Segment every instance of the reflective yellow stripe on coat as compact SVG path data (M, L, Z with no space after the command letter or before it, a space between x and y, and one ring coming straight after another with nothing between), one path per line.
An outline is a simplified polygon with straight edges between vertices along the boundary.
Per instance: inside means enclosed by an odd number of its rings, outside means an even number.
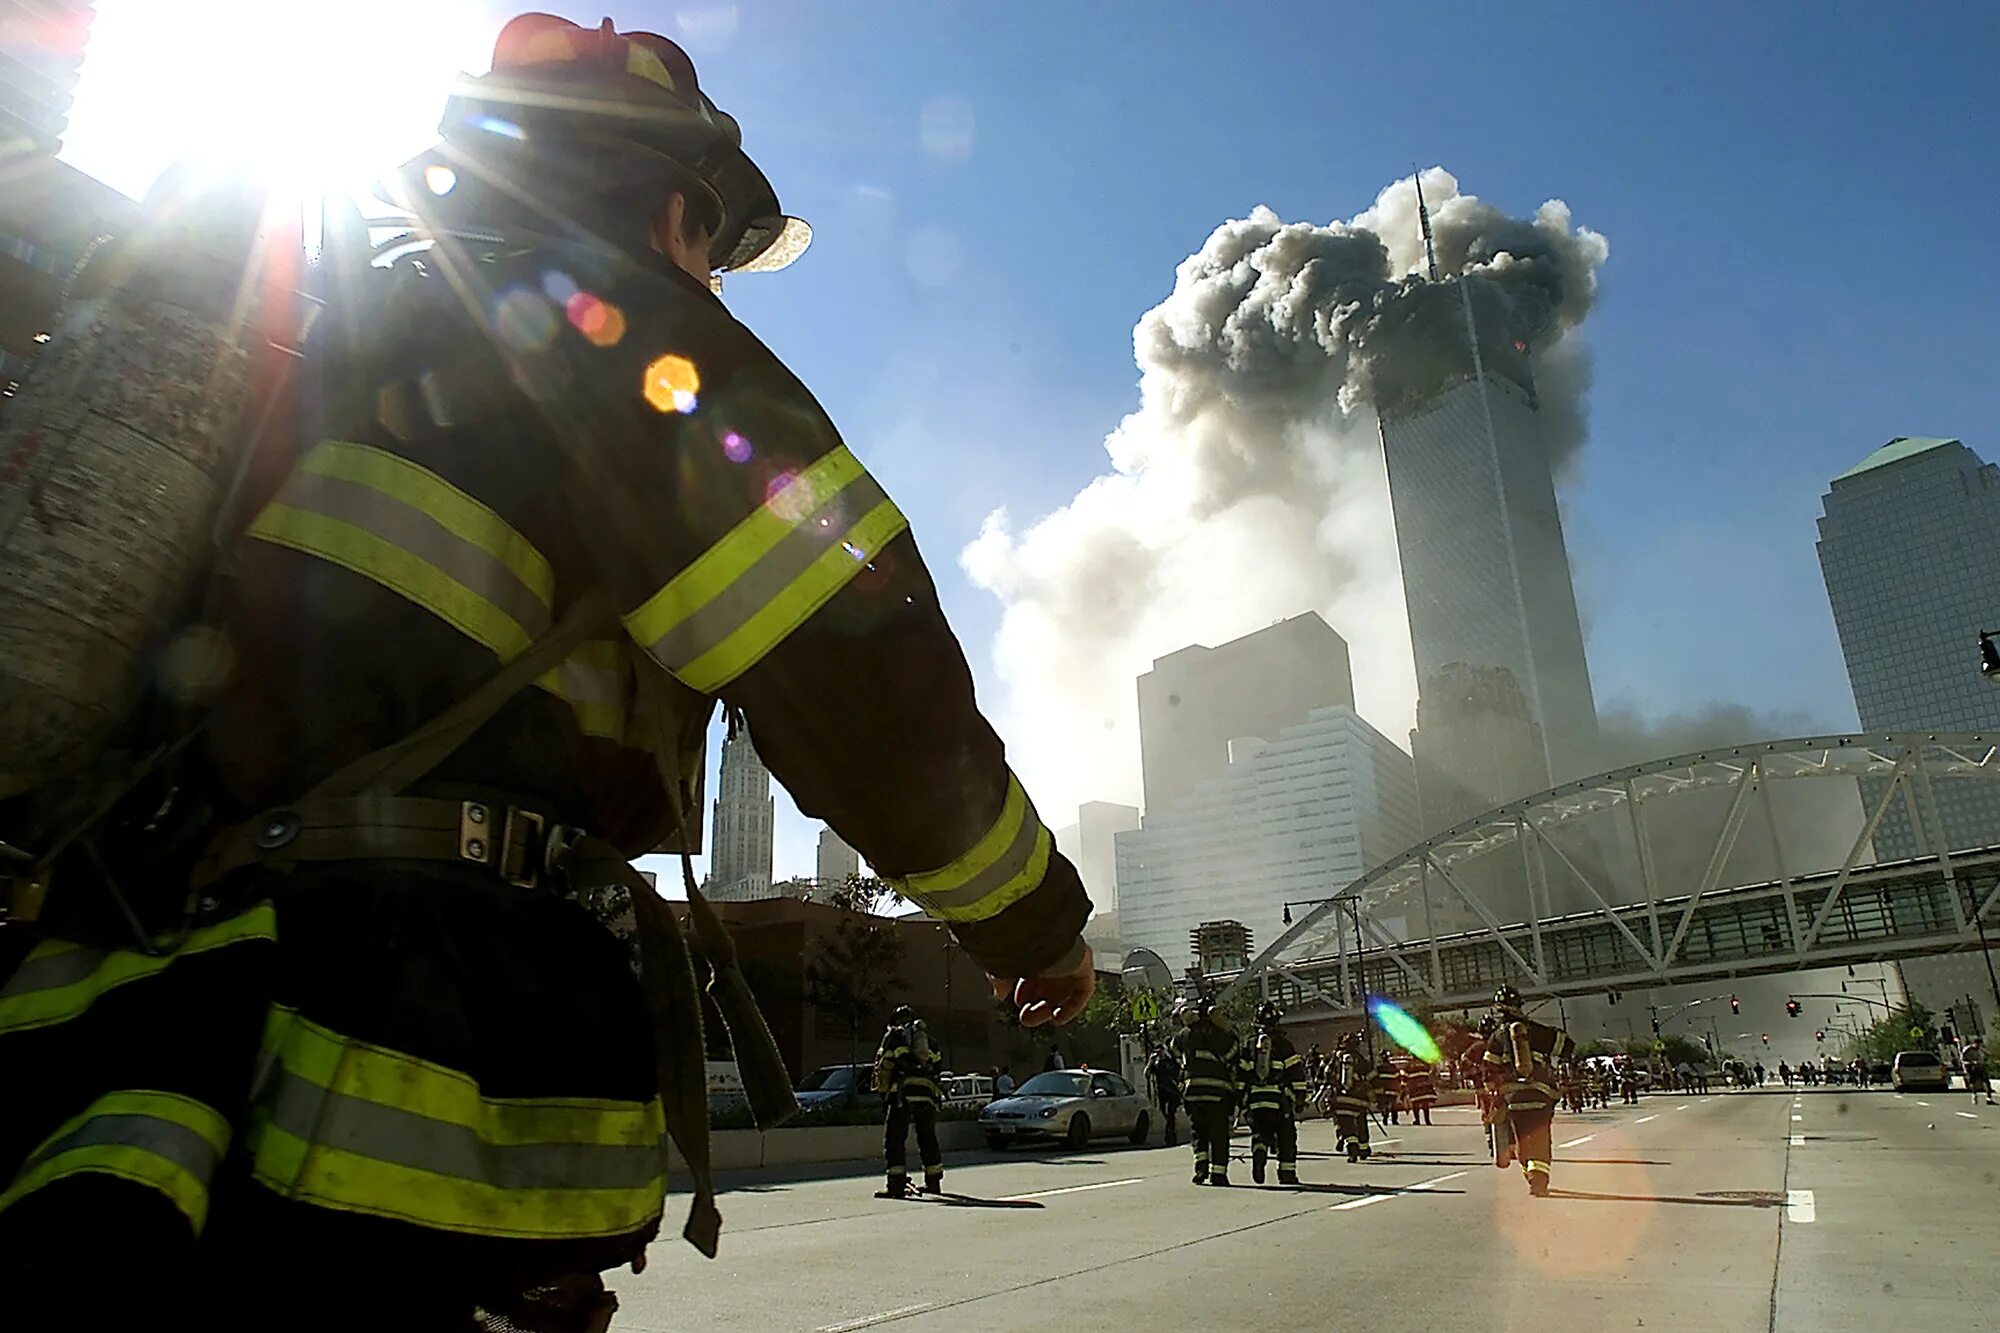
M981 840L962 856L941 869L900 878L887 878L888 883L934 918L947 921L981 921L993 917L1032 891L1045 876L1053 846L1051 835L1038 818L1018 780L1010 773L1005 800L998 818Z
M86 1012L100 998L123 985L161 973L177 960L247 941L276 939L276 911L267 903L192 932L171 951L152 956L133 950L104 950L57 939L37 943L0 987L0 1033L32 1029L72 1020Z
M403 596L506 661L518 656L553 624L554 574L544 555L491 508L421 465L382 449L341 441L324 441L307 453L275 499L254 519L248 535L337 564ZM624 641L608 640L583 644L562 665L538 679L536 686L570 703L585 734L616 741L623 737L631 688L631 666Z
M835 448L772 493L769 499L626 618L627 631L664 667L697 692L713 693L751 668L852 580L907 524L904 516L844 446Z
M32 1152L8 1189L0 1195L0 1211L56 1181L82 1174L110 1175L160 1191L187 1219L197 1235L206 1223L212 1177L229 1144L229 1127L221 1114L207 1105L176 1093L148 1090L124 1090L101 1096Z
M256 1179L283 1197L449 1231L499 1237L566 1238L621 1235L651 1226L662 1213L666 1188L663 1114L660 1103L578 1098L500 1099L482 1096L477 1082L464 1073L346 1038L281 1007L274 1007L264 1043L268 1070L256 1092L247 1138Z

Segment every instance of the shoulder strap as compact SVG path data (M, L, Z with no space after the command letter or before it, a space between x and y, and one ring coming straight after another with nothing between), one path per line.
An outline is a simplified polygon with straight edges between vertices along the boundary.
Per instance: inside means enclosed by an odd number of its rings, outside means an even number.
M419 781L497 714L508 701L548 671L560 665L579 646L613 622L616 614L605 591L594 587L572 604L548 631L482 685L401 740L356 759L322 780L307 793L305 800L342 798L365 794L397 794Z

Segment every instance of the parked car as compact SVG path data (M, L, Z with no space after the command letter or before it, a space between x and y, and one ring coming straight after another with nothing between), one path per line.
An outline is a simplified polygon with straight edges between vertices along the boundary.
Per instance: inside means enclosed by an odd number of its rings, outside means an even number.
M946 1074L942 1081L945 1107L957 1109L978 1109L994 1099L994 1081L990 1076L975 1074Z
M982 1110L978 1121L990 1147L998 1149L1011 1142L1056 1138L1075 1148L1085 1147L1092 1138L1123 1135L1135 1144L1144 1142L1152 1124L1149 1103L1127 1080L1117 1074L1085 1068L1044 1072L1027 1080L1013 1095L991 1102Z
M882 1096L874 1090L874 1066L870 1064L844 1064L820 1067L805 1077L794 1090L801 1109L808 1112L821 1107L844 1106L879 1108L882 1102Z
M1949 1087L1949 1074L1939 1056L1929 1051L1910 1050L1898 1053L1894 1059L1891 1080L1895 1091L1946 1091Z

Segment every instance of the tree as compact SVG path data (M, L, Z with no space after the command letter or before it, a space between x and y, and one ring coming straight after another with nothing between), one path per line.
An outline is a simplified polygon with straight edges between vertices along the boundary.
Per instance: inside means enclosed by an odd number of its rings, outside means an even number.
M1892 1062L1898 1052L1911 1049L1933 1050L1937 1016L1922 1004L1913 1003L1893 1012L1865 1028L1844 1043L1842 1054L1845 1059L1861 1058L1872 1064Z
M895 925L850 911L841 917L831 937L823 939L803 968L805 998L816 1010L837 1016L850 1030L850 1063L858 1063L859 1034L862 1023L885 1006L890 996L905 985L900 970L906 951Z
M827 900L828 904L848 912L879 915L886 914L905 901L900 894L878 877L855 874L850 876L830 893Z

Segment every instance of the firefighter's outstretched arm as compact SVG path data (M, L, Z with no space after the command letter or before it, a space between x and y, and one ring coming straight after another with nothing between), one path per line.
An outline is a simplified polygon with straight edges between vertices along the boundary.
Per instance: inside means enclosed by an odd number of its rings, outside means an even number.
M975 701L971 675L904 515L845 445L808 391L740 325L702 294L683 294L678 317L660 331L633 330L634 387L648 390L650 437L631 463L589 489L610 492L591 540L620 600L627 632L659 664L696 691L718 696L745 715L759 754L806 814L826 820L895 889L951 929L968 952L1018 1004L1027 1025L1072 1018L1088 999L1094 973L1080 933L1090 907L1074 867L1061 855Z

